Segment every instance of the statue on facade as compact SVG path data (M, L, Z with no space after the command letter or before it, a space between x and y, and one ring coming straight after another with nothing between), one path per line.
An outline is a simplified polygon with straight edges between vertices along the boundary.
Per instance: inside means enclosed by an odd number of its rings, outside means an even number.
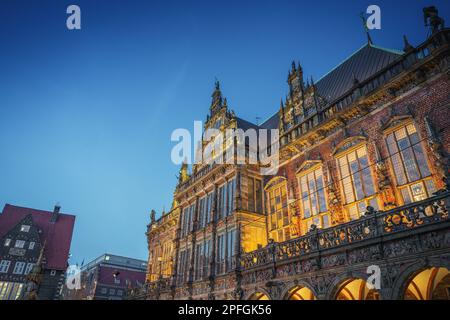
M432 152L431 157L433 161L439 177L442 180L443 188L440 189L450 190L450 169L449 160L443 146L442 141L436 132L429 118L426 115L424 118L425 126L428 138L428 144Z
M384 160L381 156L377 145L375 143L374 146L375 156L376 160L375 169L377 180L377 184L379 192L383 200L385 209L390 209L396 206L396 201L390 178L389 179L388 169Z
M151 223L152 225L155 221L155 214L156 216L155 210L152 209L150 215Z
M444 19L438 16L438 9L434 6L429 6L431 7L426 7L423 9L425 26L430 26L433 34L444 28Z

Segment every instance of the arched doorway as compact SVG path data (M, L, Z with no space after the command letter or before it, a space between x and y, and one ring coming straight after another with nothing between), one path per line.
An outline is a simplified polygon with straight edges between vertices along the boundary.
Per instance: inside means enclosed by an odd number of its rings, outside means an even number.
M249 297L249 300L270 300L269 296L266 294L261 292L257 292L253 294Z
M370 289L366 284L368 283L364 280L359 278L355 278L353 279L349 279L343 282L339 288L336 295L336 300L378 300L380 299L378 291L374 289Z
M416 274L407 284L404 296L404 300L450 300L450 272L448 269L441 267L430 267Z
M287 295L287 300L315 300L317 299L314 294L309 288L302 286L298 286L296 287L295 287L290 290L289 291Z

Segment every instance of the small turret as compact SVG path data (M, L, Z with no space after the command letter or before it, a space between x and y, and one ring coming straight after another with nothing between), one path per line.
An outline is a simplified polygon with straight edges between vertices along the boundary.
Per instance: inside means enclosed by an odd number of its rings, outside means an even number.
M414 48L409 42L406 35L403 36L404 44L404 49L402 49L406 52L408 52L414 49Z
M288 78L288 83L290 92L290 96L292 97L297 94L300 94L303 89L303 71L301 66L300 63L295 64L293 60L291 70L289 71Z

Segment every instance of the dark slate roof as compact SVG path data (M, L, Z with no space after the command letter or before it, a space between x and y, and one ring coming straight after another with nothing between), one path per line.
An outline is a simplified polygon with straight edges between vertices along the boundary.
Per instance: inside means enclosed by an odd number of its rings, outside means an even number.
M366 44L332 70L317 81L316 85L318 93L329 103L343 95L347 91L353 87L354 75L361 83L399 58L403 53L402 51L392 50L379 47L372 44ZM269 129L273 129L278 128L279 118L278 111L270 117L270 118L260 125L260 128Z
M259 128L266 129L278 129L279 123L279 116L278 112L277 112L259 126L261 127Z
M41 243L47 242L44 252L46 263L45 268L50 269L65 270L67 266L73 231L75 220L75 216L66 214L59 213L58 219L56 223L52 223L50 220L53 212L21 207L6 204L0 217L0 239L19 223L28 215L32 216L33 222L42 232L40 236Z
M321 96L329 103L343 95L347 91L351 89L353 85L354 77L360 82L364 81L382 69L390 64L401 56L404 52L381 48L371 44L367 44L361 48L332 70L317 81L316 85L319 95Z
M237 126L239 128L245 130L252 128L256 130L258 129L258 127L257 125L250 122L241 118L237 117L236 116Z

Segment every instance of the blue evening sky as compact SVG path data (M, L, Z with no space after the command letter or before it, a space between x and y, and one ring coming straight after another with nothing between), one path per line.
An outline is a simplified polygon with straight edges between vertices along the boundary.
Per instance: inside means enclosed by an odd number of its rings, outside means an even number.
M422 42L428 34L423 22L422 7L435 4L446 21L450 21L450 0L416 1L252 1L130 1L96 0L48 1L2 0L0 9L0 208L6 203L51 210L56 202L60 202L63 211L77 216L71 251L73 263L89 260L105 252L147 259L147 243L144 235L152 207L160 214L163 207L169 210L178 168L170 161L171 133L176 128L193 129L193 120L205 120L215 77L219 79L230 106L242 118L253 121L258 117L264 120L278 110L280 98L287 93L286 76L293 59L300 60L306 75L319 78L367 42L359 15L370 4L380 5L382 12L382 29L371 32L375 44L388 48L403 49L402 35L406 33L414 46ZM70 32L66 27L66 7L71 4L80 5L82 14L82 30Z

